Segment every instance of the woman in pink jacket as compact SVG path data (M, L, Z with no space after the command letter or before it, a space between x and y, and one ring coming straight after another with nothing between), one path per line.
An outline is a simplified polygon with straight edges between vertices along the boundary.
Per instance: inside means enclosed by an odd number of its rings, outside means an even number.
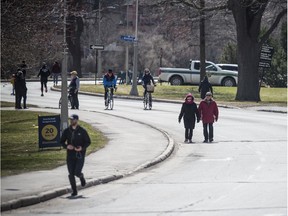
M203 123L204 142L205 143L207 143L209 138L209 142L213 142L213 127L214 119L217 123L219 113L217 103L213 100L211 92L207 92L205 97L200 103L198 108L201 119ZM209 128L209 133L208 130L208 126Z

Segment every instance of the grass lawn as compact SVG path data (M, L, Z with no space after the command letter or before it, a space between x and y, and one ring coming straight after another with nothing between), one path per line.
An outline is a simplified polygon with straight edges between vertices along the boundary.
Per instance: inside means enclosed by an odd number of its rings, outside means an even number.
M237 87L228 87L216 86L213 87L214 93L214 98L218 103L230 105L243 106L254 106L261 105L274 104L282 106L286 106L287 102L287 88L262 88L260 93L262 101L258 103L252 102L240 102L234 100L236 95ZM153 95L153 97L162 99L166 99L183 100L185 96L188 92L192 93L198 102L200 101L200 95L198 92L198 86L173 86L165 84L161 85L158 84ZM82 84L80 88L81 91L91 92L98 93L104 93L104 89L102 85ZM127 85L119 85L116 94L119 95L128 95L131 89L131 85L125 86ZM138 89L139 95L143 95L143 87L138 84Z
M38 145L38 115L56 115L51 113L42 113L29 111L13 110L2 110L1 113L1 176L5 176L18 174L31 171L44 170L52 169L60 165L64 165L66 161L66 150L57 148L49 148L39 152ZM107 139L103 135L103 134L88 124L80 121L80 123L88 132L92 142L90 146L87 150L87 155L103 147L107 143Z
M1 101L1 107L15 107L15 103L11 102L9 102ZM27 107L38 107L35 105L27 104Z

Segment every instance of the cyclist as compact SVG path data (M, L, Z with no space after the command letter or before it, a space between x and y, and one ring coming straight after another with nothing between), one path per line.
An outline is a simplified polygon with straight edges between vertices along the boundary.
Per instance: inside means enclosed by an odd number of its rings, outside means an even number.
M107 99L108 89L109 88L113 87L113 89L111 89L111 92L112 96L115 88L116 90L116 86L117 80L112 70L113 69L109 69L107 73L105 75L103 79L103 83L105 90L105 94L104 98L105 102L105 106L107 106L108 105L106 99Z
M147 92L147 85L150 85L152 80L153 85L156 86L155 82L151 74L149 69L147 68L145 68L144 72L144 76L142 78L142 85L145 90L144 93L144 99L145 101L145 97ZM150 97L150 102L149 100L150 107L152 104L152 97Z

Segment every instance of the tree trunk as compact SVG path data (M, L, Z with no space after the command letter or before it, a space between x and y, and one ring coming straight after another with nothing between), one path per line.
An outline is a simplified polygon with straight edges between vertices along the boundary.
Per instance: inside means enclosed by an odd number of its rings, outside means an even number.
M247 36L241 35L243 36L238 37L237 53L238 57L238 70L239 68L238 77L238 86L237 91L236 100L243 101L260 101L259 88L259 76L258 67L260 47L259 44L253 41Z
M81 56L82 58L81 51L81 37L84 27L84 25L83 20L81 16L75 16L75 10L78 8L76 7L81 8L81 0L75 0L70 3L69 12L70 14L67 19L67 28L66 39L69 50L72 56L73 62L73 70L77 71L79 77L82 77L81 64Z
M245 1L231 0L228 3L228 7L231 9L235 20L237 33L237 48L238 70L238 86L237 91L236 100L243 101L260 101L259 86L259 76L258 67L260 55L260 50L261 44L259 39L261 24L261 19L265 9L266 5L256 4L258 3L247 5Z

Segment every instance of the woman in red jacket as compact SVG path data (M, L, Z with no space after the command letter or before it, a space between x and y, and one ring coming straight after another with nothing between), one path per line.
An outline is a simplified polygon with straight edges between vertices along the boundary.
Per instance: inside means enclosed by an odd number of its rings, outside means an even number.
M198 108L201 119L203 123L203 128L204 138L204 143L207 143L209 138L210 143L211 142L213 142L213 127L214 119L217 123L219 113L217 103L213 100L211 92L207 92L205 97L204 100L201 101L199 106ZM209 126L209 134L207 129Z

